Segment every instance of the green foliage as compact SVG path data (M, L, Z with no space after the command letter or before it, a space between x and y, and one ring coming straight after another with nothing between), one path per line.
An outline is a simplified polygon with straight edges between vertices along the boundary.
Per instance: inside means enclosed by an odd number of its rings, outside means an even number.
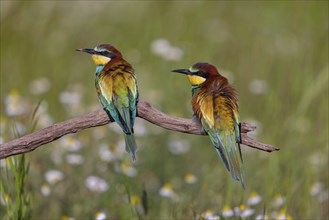
M270 154L243 147L246 190L242 190L238 182L233 181L218 157L207 137L188 135L165 130L138 119L135 127L138 150L136 163L132 163L128 154L124 152L123 135L112 125L88 129L77 134L64 137L29 154L30 167L24 195L30 194L33 201L33 211L31 218L47 218L58 219L62 217L89 218L106 214L108 218L130 219L145 218L194 218L209 217L211 213L223 216L226 209L254 210L253 218L264 211L271 219L285 214L297 219L328 219L328 132L328 1L233 1L96 1L58 1L1 1L1 85L0 140L5 141L15 138L15 132L9 129L15 125L19 133L29 132L29 128L40 129L53 123L71 118L100 108L94 86L94 66L89 56L76 52L75 48L92 47L99 43L110 43L116 46L133 66L136 72L141 99L149 102L166 113L182 117L191 117L190 86L185 77L171 73L171 69L186 68L198 61L205 61L214 64L225 75L238 91L241 121L248 121L257 125L256 139L280 147L281 151ZM156 52L158 39L165 39L173 50L162 55ZM29 117L40 99L44 100L35 115L39 119L34 126ZM0 218L7 218L4 208L13 213L18 206L5 206L1 204ZM247 205L254 192L263 200L256 205ZM4 190L9 194L5 186L15 186L13 179L1 178ZM143 189L147 194L148 214L143 207ZM0 172L9 168L1 162ZM12 201L17 199L10 194Z
M14 156L6 159L8 166L5 173L1 175L0 188L1 195L3 204L5 206L4 219L20 219L18 220L26 219L30 219L31 212L30 201L30 193L26 192L27 186L27 179L29 170L29 166L25 159L25 155Z

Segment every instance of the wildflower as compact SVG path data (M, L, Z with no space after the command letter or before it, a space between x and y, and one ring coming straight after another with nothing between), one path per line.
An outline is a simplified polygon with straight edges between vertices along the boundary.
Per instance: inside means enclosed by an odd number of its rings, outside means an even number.
M76 139L74 135L67 135L61 139L60 142L63 148L69 151L74 152L80 150L82 146L81 142L77 139Z
M104 212L96 212L95 216L95 220L105 220L107 216L106 215Z
M167 51L170 50L170 44L168 40L164 39L156 39L158 40L154 40L151 44L151 51L155 54L163 56L166 55Z
M223 207L222 213L221 211L222 215L222 217L229 218L227 217L232 217L234 215L234 211L232 210L230 206L226 205Z
M175 194L173 190L172 185L168 183L166 183L166 185L165 183L159 191L159 194L164 197L172 198L176 195Z
M26 126L23 124L19 122L15 122L15 131L19 134L21 135L25 133L26 131Z
M46 172L44 176L46 180L49 184L55 184L60 181L64 179L64 175L61 171L57 170L50 170Z
M277 194L274 196L273 205L277 207L278 207L284 204L285 200L285 197L281 196L281 194Z
M207 210L201 214L201 218L207 220L218 220L220 219L219 215L214 215L216 214L211 211L211 210Z
M36 95L42 94L46 92L50 89L51 85L51 84L48 78L44 77L40 78L39 78L32 81L29 86L29 91L30 89L31 94Z
M115 159L115 155L113 153L109 148L108 150L108 146L106 144L102 144L101 146L100 144L99 151L99 155L100 159L104 161L109 162Z
M249 89L251 93L258 95L264 94L266 93L268 89L268 85L266 81L257 79L252 80L249 84Z
M262 198L261 197L258 193L254 192L252 192L249 197L247 201L247 205L254 206L252 205L256 205L261 202Z
M186 183L191 184L193 184L197 182L197 177L191 173L187 173L185 176L185 178L184 178Z
M72 105L79 104L81 99L81 93L79 92L73 92L65 91L61 93L59 98L61 103L63 104Z
M319 194L320 194L320 193L323 189L324 188L323 183L319 182L314 182L316 183L313 183L312 187L311 185L310 194L311 196L315 196Z
M73 84L75 85L71 85L71 87L70 91L64 91L59 95L59 99L65 108L68 114L73 116L74 115L83 113L85 109L86 108L82 106L81 102L83 91L83 86L78 84Z
M132 195L130 198L130 203L133 207L134 206L136 212L141 213L139 214L144 214L144 209L141 203L141 198L137 195Z
M136 176L138 172L137 172L136 168L126 163L121 163L121 164L120 168L121 172L130 177L132 177Z
M263 214L260 214L256 216L255 219L256 220L269 220L269 217L268 216Z
M36 114L37 115L39 116L41 114L47 113L48 109L48 105L47 101L43 101L39 103Z
M64 215L64 216L61 217L61 220L75 220L75 218Z
M184 52L183 54L183 50L177 47L173 47L169 42L168 40L164 39L156 39L158 40L154 40L151 44L151 50L154 54L158 55L163 58L167 60L174 61L178 61L182 59Z
M166 57L163 56L163 58L164 58L171 61L180 61L182 59L184 52L183 54L183 50L177 47L171 47L170 50L167 51Z
M103 144L99 146L98 154L101 159L102 160L108 162L112 161L113 159L114 161L114 156L111 150L109 150L107 145L105 144Z
M319 182L315 182L311 187L310 191L310 195L315 197L316 196L319 202L324 202L324 201L328 200L328 191L326 191L325 192L323 183Z
M67 155L66 156L66 161L70 164L75 165L79 165L83 163L84 161L84 157L80 155L76 154L69 154Z
M181 139L179 140L172 140L168 142L168 146L171 153L176 155L183 154L187 153L190 149L190 145L189 144L186 140Z
M89 176L85 181L85 185L90 191L98 193L104 192L108 190L109 186L107 182L103 179L100 178L96 176Z
M130 203L134 206L139 205L137 204L141 204L141 200L139 196L135 195L132 195L130 198Z
M52 123L53 125L53 118L48 114L43 114L39 116L38 119L37 124L38 128L43 128L51 125Z
M27 103L21 96L17 90L13 89L13 91L12 89L6 98L5 97L5 102L6 112L8 116L16 116L21 115L25 113L27 108Z
M284 209L282 209L275 217L276 220L292 220L292 216L291 216L288 214L286 214L286 210Z
M45 183L45 184L42 185L40 190L42 195L47 197L48 196L50 195L51 190L49 185Z
M243 204L242 203L239 207L235 207L234 211L235 211L236 216L241 216L239 217L245 218L249 217L254 214L254 210L250 208L249 208Z
M48 111L48 103L46 101L42 101L44 102L41 102L37 109L35 116L37 123L37 127L40 128L46 127L52 124L53 124L53 118L49 115L47 111Z
M109 162L121 159L125 153L125 143L124 139L120 139L117 143L118 144L112 144L109 146L108 144L102 143L99 147L98 153L101 160L106 161L104 162ZM120 170L121 169L117 170L120 171Z

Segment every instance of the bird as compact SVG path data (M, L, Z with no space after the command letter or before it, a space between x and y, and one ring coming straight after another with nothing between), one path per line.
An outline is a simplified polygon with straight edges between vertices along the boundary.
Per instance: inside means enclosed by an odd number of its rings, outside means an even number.
M136 159L136 154L137 146L134 134L134 125L137 112L137 105L139 96L136 77L132 65L124 59L120 51L110 44L100 44L91 50L90 48L76 49L78 51L91 54L92 59L96 66L95 81L95 85L98 97L99 100L108 116L114 120L119 125L123 131L125 140L125 150L130 153L134 162Z
M241 140L240 133L240 129L237 91L231 86L226 78L222 76L214 65L204 62L197 62L188 69L176 69L171 71L186 75L192 87L192 99L191 101L193 112L192 120L204 131L208 134L212 143L233 179L239 181L245 190L244 178L244 174L242 165L243 161L240 145Z

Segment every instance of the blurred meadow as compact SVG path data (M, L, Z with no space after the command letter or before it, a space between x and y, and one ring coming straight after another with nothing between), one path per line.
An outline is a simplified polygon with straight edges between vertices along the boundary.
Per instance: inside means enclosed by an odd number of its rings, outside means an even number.
M136 123L135 128L139 150L137 154L138 160L135 164L124 150L124 141L120 130L114 124L88 129L73 135L66 136L25 155L29 167L23 192L30 202L26 205L32 219L233 219L327 219L329 215L328 198L328 1L93 1L1 1L1 128L0 139L1 143L61 121L100 109L94 86L95 67L88 55L76 52L76 48L93 47L100 43L110 43L116 46L135 69L138 81L140 99L147 101L165 113L176 116L190 118L192 113L190 103L190 85L184 76L169 72L173 69L186 68L199 61L212 63L224 74L239 92L240 118L257 126L257 130L252 135L261 141L280 147L280 152L268 153L242 146L246 184L246 191L232 179L206 136L196 136L165 130L140 119ZM7 219L17 204L12 179L13 159L0 160L1 181L0 206L0 218ZM34 117L32 112L41 102Z

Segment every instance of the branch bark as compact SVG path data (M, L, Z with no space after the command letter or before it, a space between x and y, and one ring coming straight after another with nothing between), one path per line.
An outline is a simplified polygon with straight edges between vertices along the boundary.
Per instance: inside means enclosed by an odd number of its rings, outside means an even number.
M104 110L96 110L96 111L68 120L61 122L27 135L0 145L0 159L8 158L7 157L32 151L41 146L51 142L65 135L78 132L87 128L99 126L113 122L113 119L109 118ZM138 106L138 117L139 117L151 123L166 129L186 133L198 135L206 135L195 124L192 120L168 115L154 108L148 103L143 101L139 101ZM248 136L247 133L256 129L256 127L244 122L241 125L241 143L247 146L268 152L277 151L279 148L266 144L261 143Z

